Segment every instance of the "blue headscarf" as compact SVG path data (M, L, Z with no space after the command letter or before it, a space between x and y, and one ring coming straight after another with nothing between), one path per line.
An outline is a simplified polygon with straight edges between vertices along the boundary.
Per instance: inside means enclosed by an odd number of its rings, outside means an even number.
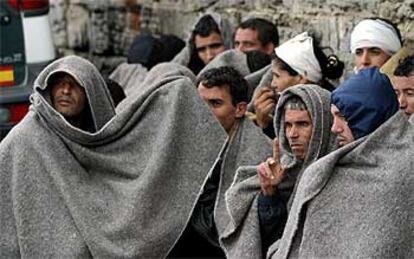
M398 111L399 106L397 97L387 76L381 73L378 68L374 67L361 70L356 74L352 76L341 84L337 89L332 92L331 99L331 104L334 104L346 119L355 139L358 139L371 133Z

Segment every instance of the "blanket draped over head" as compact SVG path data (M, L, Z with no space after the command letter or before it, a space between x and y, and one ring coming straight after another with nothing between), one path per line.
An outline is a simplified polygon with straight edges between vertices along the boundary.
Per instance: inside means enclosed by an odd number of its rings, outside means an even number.
M218 25L225 49L230 49L232 44L233 31L233 27L230 23L229 20L223 17L219 14L215 12L209 11L204 14L198 17L194 23L190 33L189 33L186 45L171 61L180 64L184 66L189 66L195 53L194 47L192 42L192 32L195 28L200 19L207 15L210 15L216 23Z
M180 72L181 67L176 64L162 64L159 69L169 66L169 71L177 71L177 76L172 72L165 76L154 76L151 84L145 85L139 95L127 98L116 115L103 80L94 66L84 59L74 56L69 56L56 61L43 70L36 82L31 110L0 144L0 234L0 258L161 258L166 256L185 228L204 184L228 136L200 98L192 82ZM96 127L96 132L86 132L72 126L52 108L46 83L49 75L61 71L69 72L85 89ZM155 66L152 73L158 74Z
M123 62L110 74L109 78L114 81L118 83L122 87L124 91L126 96L131 95L135 88L139 88L140 83L144 80L148 72L147 68L141 64L137 63L135 64L131 64Z
M110 74L109 78L121 85L127 96L130 95L132 90L140 85L144 79L148 71L157 64L170 61L185 45L184 41L173 35L155 34L142 33L136 37L128 51L127 61L118 65L114 71Z
M398 112L393 117L371 134L339 149L316 162L305 170L298 185L297 190L282 238L269 249L268 257L274 258L414 258L414 252L414 176L413 172L414 138L413 115L409 122L402 112Z
M226 200L231 219L231 223L221 237L222 243L229 258L262 258L266 251L262 251L257 205L257 198L260 191L260 183L256 171L258 167L253 165L241 167L238 170L232 185L226 194ZM329 102L330 98L329 92L316 85L299 85L287 89L283 93L279 101L275 118L275 129L279 132L284 132L284 105L287 99L293 96L298 96L306 105L313 122L314 128L309 145L309 153L303 162L299 161L294 157L284 133L279 135L279 141L282 155L281 162L289 168L286 178L278 187L279 189L292 191L296 180L303 167L308 165L317 159L325 155L335 148L335 139L330 131L332 120L329 112L330 108Z

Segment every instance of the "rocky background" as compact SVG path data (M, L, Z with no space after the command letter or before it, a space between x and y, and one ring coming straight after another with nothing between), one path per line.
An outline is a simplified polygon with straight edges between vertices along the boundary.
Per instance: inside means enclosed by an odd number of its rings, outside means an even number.
M105 74L110 73L117 65L123 61L134 38L141 32L163 33L174 34L185 40L196 17L208 10L216 11L231 21L234 26L249 17L263 17L276 23L279 29L280 41L282 42L303 31L313 29L320 33L322 40L322 46L330 47L326 52L333 52L346 62L348 71L352 71L352 57L349 51L350 32L357 22L366 17L381 17L389 19L397 24L405 39L414 39L414 0L201 0L197 1L187 0L50 0L50 17L55 43L60 56L74 53L89 58Z

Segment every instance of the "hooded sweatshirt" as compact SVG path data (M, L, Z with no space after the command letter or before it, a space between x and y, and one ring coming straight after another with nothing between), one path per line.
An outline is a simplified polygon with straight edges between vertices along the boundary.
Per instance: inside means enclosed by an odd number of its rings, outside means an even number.
M191 80L180 72L186 69L176 64L162 64L159 68L167 66L170 73L165 76L158 74L157 67L153 68L154 77L150 84L145 85L139 95L127 98L120 105L120 109L116 115L108 92L99 73L91 63L79 57L69 56L56 61L43 70L36 81L31 110L0 144L0 223L0 256L7 258L164 258L184 229L211 170L226 140L226 134L199 96ZM86 132L72 126L53 109L44 90L48 76L56 71L65 71L75 77L85 88L96 128L96 132Z
M321 157L327 154L335 148L335 137L331 134L330 130L332 123L329 104L330 96L329 92L316 85L297 85L284 91L278 104L274 123L279 135L279 141L281 148L281 163L289 168L285 179L278 187L279 191L291 193L304 168ZM262 243L260 233L260 227L258 211L258 197L260 193L260 183L257 173L257 166L246 166L239 168L234 181L232 185L226 194L226 201L233 221L233 225L227 229L226 234L222 236L222 242L229 258L261 258L265 255L266 251L262 251ZM314 129L311 138L307 155L304 162L296 159L291 150L287 139L284 134L284 105L287 99L292 96L297 96L301 98L307 107L312 120Z
M346 119L355 139L358 139L371 133L398 111L399 107L398 100L394 90L388 77L380 72L378 68L375 67L362 70L345 81L332 93L331 103L334 104Z

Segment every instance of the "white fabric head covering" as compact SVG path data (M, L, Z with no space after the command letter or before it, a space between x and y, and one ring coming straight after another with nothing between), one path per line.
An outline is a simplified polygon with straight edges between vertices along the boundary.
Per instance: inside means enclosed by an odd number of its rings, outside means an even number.
M313 39L309 36L307 32L305 32L298 35L279 46L280 47L275 48L275 52L278 57L286 63L294 70L301 75L305 77L309 80L315 83L319 82L322 78L322 74L320 66L318 61L314 53L313 46Z
M355 54L356 49L361 48L372 47L376 47L380 48L389 54L392 55L398 51L401 47L401 43L397 34L394 28L389 24L381 20L377 19L367 19L358 23L354 29L351 35L351 52Z

